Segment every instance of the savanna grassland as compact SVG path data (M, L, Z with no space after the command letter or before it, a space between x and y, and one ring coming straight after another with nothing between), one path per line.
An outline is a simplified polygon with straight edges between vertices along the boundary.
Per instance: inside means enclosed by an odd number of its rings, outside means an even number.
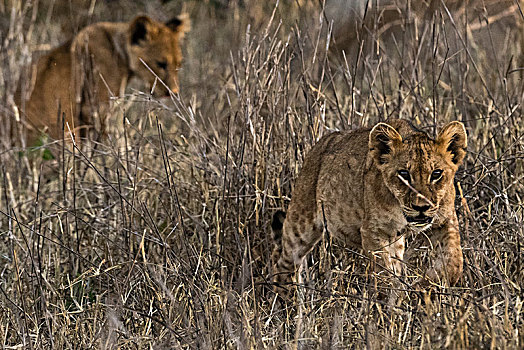
M524 281L524 69L524 21L522 1L505 1L509 8L492 10L489 1L444 1L432 11L398 1L386 11L367 11L365 21L330 22L339 0L323 2L234 0L173 1L78 0L34 1L0 0L0 345L7 349L79 349L90 348L191 349L258 348L393 349L474 348L513 349L524 347L523 293ZM287 207L294 183L307 151L326 132L372 125L391 117L405 118L432 135L449 120L463 120L469 136L468 155L456 178L458 212L465 260L464 275L457 286L421 293L406 283L404 300L391 307L375 293L380 288L361 252L344 249L326 233L303 266L294 301L286 304L277 300L270 284L272 240L270 223L273 212ZM183 11L188 12L193 28L185 38L180 95L160 100L153 98L139 81L133 81L125 96L114 99L107 120L107 135L78 145L54 143L30 150L24 147L23 114L16 114L13 97L33 58L64 41L89 22L128 20L141 12L163 21ZM417 272L424 262L409 268Z

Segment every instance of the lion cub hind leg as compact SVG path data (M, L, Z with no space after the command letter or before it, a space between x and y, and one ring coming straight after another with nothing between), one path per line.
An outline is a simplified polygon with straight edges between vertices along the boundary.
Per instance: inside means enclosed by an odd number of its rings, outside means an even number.
M322 225L317 224L314 216L305 211L300 212L291 209L287 215L280 211L276 212L273 219L272 225L275 241L275 247L272 255L273 271L273 281L276 291L286 288L292 283L293 275L305 256L321 238L322 234Z

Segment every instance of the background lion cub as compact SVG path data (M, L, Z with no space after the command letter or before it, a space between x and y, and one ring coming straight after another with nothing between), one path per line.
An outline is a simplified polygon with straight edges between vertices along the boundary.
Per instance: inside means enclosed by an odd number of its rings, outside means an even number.
M58 105L65 116L65 120L71 129L80 129L80 136L86 136L85 130L93 126L96 118L100 118L101 126L105 122L101 105L107 104L110 97L122 94L130 77L136 76L153 86L157 75L173 92L178 92L178 72L182 59L180 41L189 29L189 20L184 16L176 17L165 23L157 22L146 16L139 16L129 22L114 23L104 22L93 24L80 31L76 37L39 59L32 72L30 89L26 94L28 99L22 97L19 90L16 102L25 113L28 129L28 144L31 145L42 132L55 139L62 139L62 124L58 117ZM157 83L155 90L156 95L168 95L169 93L161 83Z
M360 248L381 266L397 274L402 272L405 247L405 233L426 231L438 253L435 263L427 270L427 278L453 285L461 277L463 261L457 217L454 206L455 190L453 183L454 176L466 153L467 137L463 124L455 121L446 125L435 140L415 129L407 121L394 120L389 123L379 123L372 129L361 129L345 133L336 132L322 138L311 150L307 156L300 174L296 182L287 216L282 212L276 212L272 225L276 236L281 238L273 251L274 281L279 284L289 283L296 267L319 240L325 223L329 232L351 247Z

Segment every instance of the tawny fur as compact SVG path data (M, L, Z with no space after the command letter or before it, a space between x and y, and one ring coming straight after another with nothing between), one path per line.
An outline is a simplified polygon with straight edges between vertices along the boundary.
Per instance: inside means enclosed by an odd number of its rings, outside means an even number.
M140 60L144 61L173 92L178 92L178 72L182 58L180 42L184 35L189 29L189 20L184 16L174 18L166 23L157 22L145 16L139 16L129 22L114 23L108 22L97 23L84 28L70 41L58 47L39 59L32 69L28 91L18 90L15 100L25 116L28 132L28 145L32 145L43 132L54 139L62 139L62 123L58 115L59 106L70 129L76 130L85 135L85 130L91 128L95 123L94 118L103 118L103 114L112 96L119 96L124 90L130 78L135 75L152 86L156 77ZM161 83L157 83L155 93L165 96L168 92Z
M379 123L372 129L361 129L345 133L336 132L323 137L311 150L307 156L294 188L287 215L281 212L276 214L272 224L277 239L272 259L273 265L274 281L278 287L290 283L297 267L305 256L321 238L325 223L329 233L351 248L362 248L380 270L386 269L396 274L402 274L406 232L424 232L431 240L437 256L433 266L429 267L426 275L428 279L450 285L455 284L461 276L463 261L457 216L454 206L455 195L454 176L465 155L467 139L463 123L451 122L443 128L435 140L412 127L410 123L402 120L392 120L389 124ZM409 177L408 182L400 175L399 171L408 171ZM437 180L440 169L443 173Z

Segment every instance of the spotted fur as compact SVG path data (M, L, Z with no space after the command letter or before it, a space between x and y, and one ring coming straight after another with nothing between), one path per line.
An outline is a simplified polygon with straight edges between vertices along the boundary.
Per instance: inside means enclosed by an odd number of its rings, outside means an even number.
M345 133L336 132L323 137L311 150L307 156L294 188L291 202L283 223L283 214L278 212L272 228L281 231L281 239L276 241L273 256L273 280L278 287L291 283L296 268L305 256L321 238L325 222L330 233L351 248L362 248L372 261L378 262L379 270L386 269L400 275L404 270L405 233L409 231L419 232L424 231L431 238L434 249L438 251L437 258L426 274L428 279L452 285L461 277L463 261L458 223L454 203L455 197L454 176L465 155L467 143L465 128L461 122L451 122L442 129L435 140L403 120L393 120L388 123L380 123L371 129L361 129Z

